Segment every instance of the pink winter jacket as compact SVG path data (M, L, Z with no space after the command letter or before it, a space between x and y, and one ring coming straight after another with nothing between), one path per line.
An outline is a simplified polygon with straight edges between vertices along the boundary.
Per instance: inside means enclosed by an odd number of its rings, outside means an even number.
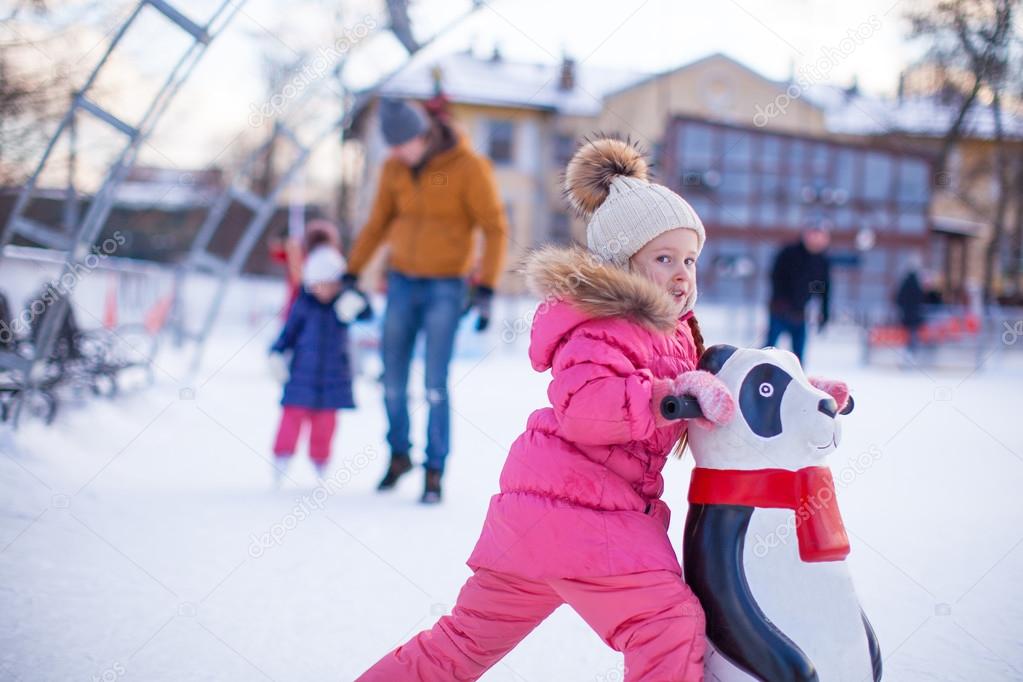
M666 531L670 512L660 497L663 491L662 467L685 428L683 422L655 423L652 396L680 373L695 369L698 354L685 316L678 320L670 296L642 277L598 262L581 249L545 248L528 259L525 273L534 291L543 297L532 324L529 356L534 369L553 373L547 394L552 404L529 415L525 432L513 443L500 478L500 493L492 498L480 538L467 563L472 569L485 568L537 579L608 576L660 569L682 574Z

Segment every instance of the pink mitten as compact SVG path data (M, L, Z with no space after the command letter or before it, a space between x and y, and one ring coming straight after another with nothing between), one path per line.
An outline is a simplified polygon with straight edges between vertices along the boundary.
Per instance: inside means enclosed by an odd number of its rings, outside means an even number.
M664 397L669 395L682 396L690 396L696 399L705 417L689 420L700 426L708 428L729 423L734 416L735 402L727 388L715 375L703 370L696 370L681 374L673 380L664 380L656 384L653 393L653 405L656 423L659 427L671 423L661 415L660 404Z
M846 407L850 394L848 386L845 382L818 377L808 377L809 383L816 388L827 393L837 402L839 414Z

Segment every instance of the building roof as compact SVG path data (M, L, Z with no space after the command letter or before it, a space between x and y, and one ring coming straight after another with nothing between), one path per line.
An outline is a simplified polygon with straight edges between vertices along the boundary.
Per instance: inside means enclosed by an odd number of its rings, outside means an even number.
M829 133L868 136L896 133L938 137L944 136L958 113L957 107L942 103L939 98L918 96L899 99L892 99L866 94L833 84L811 84L800 88L800 95L812 106L822 111L825 117L825 126ZM793 83L770 79L746 64L724 53L716 52L666 71L635 80L605 94L610 95L628 90L650 81L712 61L723 61L777 87L781 95ZM994 116L992 106L976 103L966 118L962 137L986 139L994 139ZM1023 117L1004 112L1003 124L1006 137L1023 139Z
M711 61L723 61L732 66L742 69L754 77L762 80L770 84L778 85L777 81L772 80L740 61L722 52L713 52L693 61L659 72L645 75L630 82L625 83L607 92L606 96L615 95L675 73L690 69Z
M445 93L452 102L497 106L509 106L551 111L565 115L596 116L602 110L602 99L605 94L643 77L639 72L590 66L575 65L575 86L567 91L559 88L561 64L545 64L514 62L503 59L484 59L461 51L416 64L392 78L380 91L381 95L425 99L433 95L432 69L440 67Z
M987 229L988 225L984 223L980 222L946 216L939 216L932 216L933 231L956 236L973 237L980 236Z
M825 126L832 133L858 135L876 135L898 133L931 137L943 137L958 114L958 107L942 103L937 96L917 96L898 99L889 99L865 94L834 85L817 84L808 86L804 90L806 99L825 112ZM980 139L993 139L995 131L993 107L978 102L974 104L964 121L962 137ZM1023 119L1005 110L1003 114L1004 135L1008 138L1023 139Z
M426 99L434 95L432 69L440 67L445 91L452 102L544 110L566 115L595 116L599 114L605 97L629 90L642 84L714 60L722 60L777 87L780 95L793 83L768 78L751 67L724 53L716 52L670 70L654 74L580 64L575 65L575 87L569 90L559 89L561 64L526 63L483 58L463 51L420 61L397 75L380 90L382 95ZM956 107L942 103L938 97L886 98L831 84L812 84L800 87L800 96L824 114L828 133L867 136L898 133L934 137L944 136L958 111ZM985 139L994 138L994 116L991 106L977 102L966 119L962 137ZM1023 139L1023 118L1006 112L1002 118L1007 138Z
M135 166L130 172L127 178L117 186L114 195L115 206L138 209L153 208L167 210L180 210L209 205L219 194L222 183L222 174L219 169L187 170L141 166Z

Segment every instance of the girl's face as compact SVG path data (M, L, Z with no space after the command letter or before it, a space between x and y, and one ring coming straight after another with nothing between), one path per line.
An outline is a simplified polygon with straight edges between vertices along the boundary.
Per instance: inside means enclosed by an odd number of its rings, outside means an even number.
M696 287L696 268L698 241L696 232L690 229L678 228L663 233L649 242L629 259L631 268L670 293L676 303L680 315Z
M309 287L310 292L322 303L328 303L339 294L341 286L339 282L327 281L329 282L321 282L313 284Z

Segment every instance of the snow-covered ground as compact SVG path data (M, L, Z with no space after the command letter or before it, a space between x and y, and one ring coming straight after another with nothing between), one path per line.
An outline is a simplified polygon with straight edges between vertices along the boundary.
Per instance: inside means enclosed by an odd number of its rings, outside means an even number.
M416 504L422 477L416 472L388 496L373 492L387 461L381 388L367 377L356 386L360 410L343 413L328 481L319 485L307 460L296 461L282 490L271 489L269 447L278 414L279 389L265 369L264 355L277 324L232 324L218 330L197 377L186 376L187 354L169 349L158 357L155 386L63 410L51 428L32 421L0 438L0 680L351 680L380 656L447 612L469 571L463 563L475 542L505 454L529 412L545 402L546 377L529 370L521 317L482 337L466 334L452 371L454 443L443 505L427 509ZM811 371L848 380L858 401L832 463L853 548L850 560L861 598L882 643L887 680L1023 680L1023 429L1020 422L1021 354L996 341L982 371L861 368L852 332L837 327L811 350ZM570 609L561 608L483 679L492 681L621 680L621 657L607 648ZM684 499L691 461L668 462L665 498L674 509L671 537L678 547L686 509ZM701 313L708 341L742 342L730 311L703 307ZM425 414L419 373L414 382L414 419L423 434Z

